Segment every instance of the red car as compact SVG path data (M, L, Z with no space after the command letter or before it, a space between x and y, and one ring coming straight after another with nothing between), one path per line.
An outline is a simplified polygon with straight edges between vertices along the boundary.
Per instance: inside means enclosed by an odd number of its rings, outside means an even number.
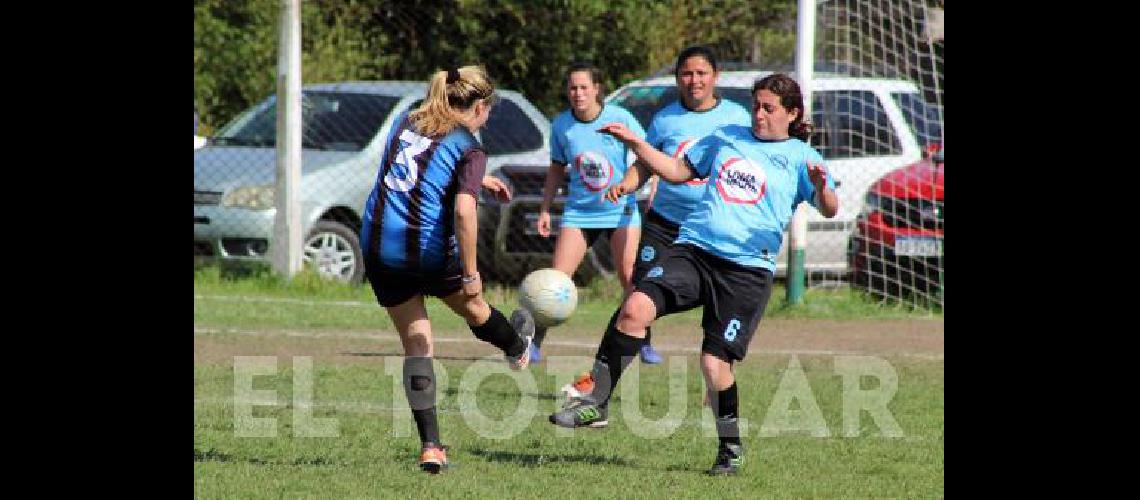
M943 243L944 225L943 210L944 148L932 147L924 160L895 170L881 178L870 187L849 246L849 261L854 286L876 294L891 297L924 296L941 304L943 269Z

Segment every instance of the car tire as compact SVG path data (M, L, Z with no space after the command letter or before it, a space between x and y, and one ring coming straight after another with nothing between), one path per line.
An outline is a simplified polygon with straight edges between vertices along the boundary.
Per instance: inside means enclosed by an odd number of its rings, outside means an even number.
M364 279L364 261L358 234L353 229L338 222L329 220L319 220L313 227L305 238L302 245L303 261L305 265L313 265L313 270L323 277L331 278L351 284L360 284Z

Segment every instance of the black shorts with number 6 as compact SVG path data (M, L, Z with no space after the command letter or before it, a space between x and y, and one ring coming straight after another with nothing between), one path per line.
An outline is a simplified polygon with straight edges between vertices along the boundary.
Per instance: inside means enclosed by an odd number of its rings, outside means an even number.
M655 304L658 317L703 306L702 326L704 333L701 350L729 362L744 359L751 339L769 300L773 283L773 274L766 269L743 266L719 257L690 244L678 244L673 246L658 266L652 267L641 281L636 284L636 289L646 294Z

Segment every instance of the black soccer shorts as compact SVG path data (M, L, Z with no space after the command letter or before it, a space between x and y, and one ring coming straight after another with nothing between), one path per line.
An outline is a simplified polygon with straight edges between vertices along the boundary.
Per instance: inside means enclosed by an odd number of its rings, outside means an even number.
M636 283L642 279L650 269L662 261L669 248L676 239L679 232L679 225L666 219L653 209L649 209L647 214L643 221L637 256L636 255L632 277L632 283Z
M675 244L657 267L653 266L636 286L637 290L646 294L656 306L658 317L703 306L702 326L704 333L701 350L728 362L744 359L750 342L769 300L773 283L773 273L765 269L743 266L719 257L690 244Z
M399 305L416 295L427 295L443 298L454 294L462 289L462 271L458 259L448 259L445 269L439 272L428 272L400 269L383 265L377 258L365 258L365 273L380 306L391 307Z

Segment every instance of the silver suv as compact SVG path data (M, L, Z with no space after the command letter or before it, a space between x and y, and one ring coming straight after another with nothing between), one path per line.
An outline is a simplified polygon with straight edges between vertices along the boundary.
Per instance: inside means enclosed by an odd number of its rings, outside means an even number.
M417 105L427 93L425 82L389 81L385 82L351 82L305 85L302 94L302 169L299 195L305 262L315 265L320 274L349 282L362 282L363 262L358 236L362 218L360 213L373 186L385 139L398 116ZM266 262L273 227L276 166L276 99L272 96L242 113L210 139L207 146L194 152L194 255L229 262ZM485 127L478 134L488 154L488 173L509 165L548 165L549 122L523 95L504 90Z

